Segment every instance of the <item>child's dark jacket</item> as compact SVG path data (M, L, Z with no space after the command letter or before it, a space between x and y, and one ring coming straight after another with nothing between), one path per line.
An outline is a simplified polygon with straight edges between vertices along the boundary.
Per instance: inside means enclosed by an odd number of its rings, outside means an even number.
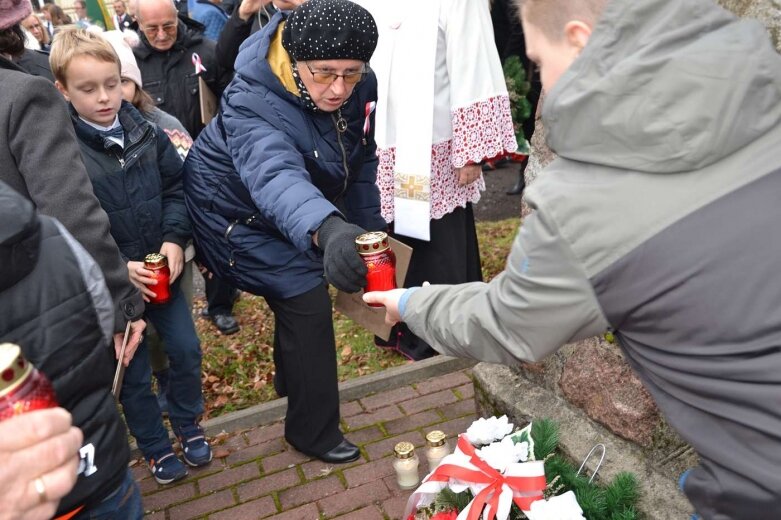
M124 130L124 148L103 138L98 130L82 121L71 105L71 115L85 164L96 195L109 217L112 234L125 260L142 261L146 254L159 251L163 242L173 242L184 248L191 235L191 228L184 204L182 185L182 161L166 135L160 128L149 122L129 103L123 101L118 118Z

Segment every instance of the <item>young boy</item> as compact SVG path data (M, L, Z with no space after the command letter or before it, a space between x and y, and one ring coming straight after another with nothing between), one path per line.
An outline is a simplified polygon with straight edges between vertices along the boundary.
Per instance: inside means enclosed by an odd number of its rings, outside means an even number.
M164 132L149 122L129 103L122 101L120 61L110 44L100 36L84 30L74 29L59 33L52 49L50 60L57 87L70 104L72 120L94 191L110 221L112 234L126 260L131 281L141 290L147 300L155 295L151 273L142 266L146 254L159 252L167 257L171 275L171 298L167 304L147 305L146 316L153 324L164 341L170 361L169 418L182 448L185 462L192 466L202 466L211 461L212 453L197 419L204 412L201 385L201 352L191 315L176 281L183 268L183 248L192 233L183 200L180 158ZM156 399L151 390L147 344L142 342L126 371L120 397L128 426L144 455L157 482L165 484L184 478L187 473L185 466L174 454Z
M401 320L442 353L504 363L541 359L565 344L613 329L624 353L672 425L696 450L702 463L685 478L683 489L702 519L777 518L781 505L781 280L777 273L781 247L781 59L760 23L738 19L709 0L523 0L521 12L528 56L539 65L546 96L542 113L549 145L559 156L528 189L527 200L536 211L525 220L512 249L505 272L491 282L371 294L365 300L386 304L391 322Z

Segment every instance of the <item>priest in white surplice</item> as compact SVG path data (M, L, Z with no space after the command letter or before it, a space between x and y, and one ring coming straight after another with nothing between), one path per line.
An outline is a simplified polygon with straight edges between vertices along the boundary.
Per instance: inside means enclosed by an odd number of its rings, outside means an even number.
M480 162L516 150L509 100L499 58L494 41L488 0L354 0L369 10L376 20L380 37L371 65L378 79L378 100L376 110L376 136L379 158L377 181L381 195L383 217L389 222L396 237L413 247L414 251L405 286L419 285L423 282L451 284L482 280L480 258L471 204L477 202L484 187ZM435 353L402 325L388 344L377 339L378 345L397 348L411 359L422 359Z

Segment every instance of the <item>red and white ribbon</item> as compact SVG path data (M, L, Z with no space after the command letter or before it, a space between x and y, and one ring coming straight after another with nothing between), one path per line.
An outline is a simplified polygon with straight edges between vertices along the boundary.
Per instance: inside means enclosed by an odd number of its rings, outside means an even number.
M533 502L543 499L543 491L547 485L543 461L534 461L510 464L502 474L479 458L465 435L461 435L454 453L445 458L437 469L426 477L423 482L410 497L403 518L408 518L420 507L424 507L431 503L439 492L448 487L456 493L470 488L475 495L471 503L459 513L457 520L478 520L481 516L485 520L507 520L513 501L522 511L527 512Z
M202 63L201 57L196 53L193 53L191 59L193 64L195 68L195 74L197 75L201 73L202 72L206 72L207 69L205 67Z
M363 135L367 137L371 129L371 120L370 116L374 111L376 107L376 101L371 101L366 103L365 108L365 119L363 127Z

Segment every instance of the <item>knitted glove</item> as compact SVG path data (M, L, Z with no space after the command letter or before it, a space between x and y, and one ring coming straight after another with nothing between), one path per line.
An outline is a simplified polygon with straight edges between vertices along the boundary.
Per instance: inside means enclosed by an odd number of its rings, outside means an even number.
M366 276L368 271L355 246L355 237L367 232L360 227L346 222L338 216L332 216L327 218L318 230L318 238L319 246L324 252L324 268L326 279L339 290L349 293L355 293L366 286Z

